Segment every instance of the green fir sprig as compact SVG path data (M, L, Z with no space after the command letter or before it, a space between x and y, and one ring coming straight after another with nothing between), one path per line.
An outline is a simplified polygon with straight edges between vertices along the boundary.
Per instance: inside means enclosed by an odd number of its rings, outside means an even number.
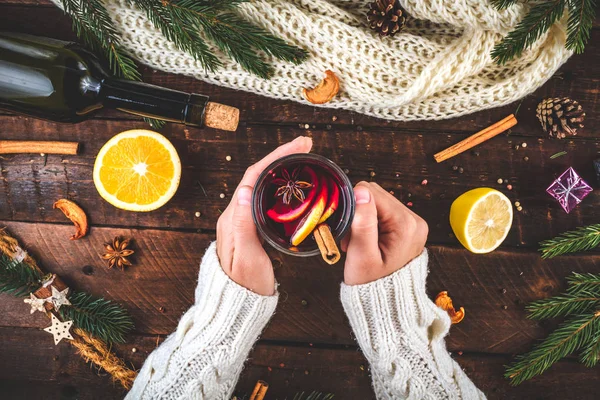
M566 48L577 53L582 53L589 38L596 12L596 0L547 0L533 3L529 11L511 32L499 43L495 47L492 52L493 59L500 65L522 55L523 51L530 47L562 17L566 11L568 15ZM519 0L491 0L492 4L500 11L516 4Z
M73 320L74 325L88 332L92 335L108 343L118 342L120 343L125 342L127 334L132 330L134 326L131 318L123 308L116 304L102 298L96 298L91 295L81 292L73 292L69 297L72 306L64 306L60 308L59 313L64 320Z
M516 385L541 374L562 358L580 350L580 362L589 367L594 367L600 360L600 276L592 274L579 274L575 273L568 278L569 285L565 293L546 299L533 302L527 306L529 313L529 318L539 320L560 317L567 318L547 338L537 345L528 353L517 356L512 364L507 367L505 376L511 380L511 384Z
M42 274L37 270L29 267L22 262L15 261L4 254L0 254L0 293L7 293L19 297L26 297L31 293L37 291L41 286Z
M123 308L111 301L100 298L95 298L91 295L80 292L71 292L69 299L71 305L62 305L58 312L64 320L73 320L74 326L82 329L94 336L108 343L119 342L124 342L126 334L134 327L131 318ZM30 293L34 293L42 286L43 274L37 269L24 262L20 262L13 260L5 254L0 254L0 293L7 293L19 297L27 297Z
M551 258L561 255L574 252L590 250L596 247L600 244L600 224L587 225L589 226L579 227L574 230L565 232L554 238L540 242L540 250L544 259Z

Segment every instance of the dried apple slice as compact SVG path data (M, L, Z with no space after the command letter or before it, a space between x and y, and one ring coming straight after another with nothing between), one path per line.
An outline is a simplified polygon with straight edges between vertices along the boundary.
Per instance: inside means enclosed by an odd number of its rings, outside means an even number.
M305 199L299 206L294 208L282 201L282 198L279 199L273 208L269 209L266 214L270 218L276 222L281 223L290 222L300 218L307 210L313 201L319 191L318 177L312 168L306 166L305 171L310 177L310 180L313 186L307 197Z
M338 187L336 183L331 179L329 183L329 187L330 193L328 203L322 216L318 223L321 224L331 217L331 216L337 209L339 205L339 200L340 192Z
M313 232L322 216L327 204L328 196L328 186L326 178L322 177L319 182L321 189L313 205L308 213L301 221L296 230L292 236L290 241L293 246L298 246Z

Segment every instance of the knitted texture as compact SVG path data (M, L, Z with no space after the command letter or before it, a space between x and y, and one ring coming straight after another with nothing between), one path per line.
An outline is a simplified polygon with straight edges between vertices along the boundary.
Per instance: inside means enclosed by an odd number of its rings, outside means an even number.
M397 120L444 119L510 103L530 93L543 84L573 54L565 48L565 22L557 24L520 58L499 67L491 60L490 53L496 43L513 28L529 9L529 5L519 4L501 12L493 8L488 0L401 0L402 5L411 16L404 30L392 38L383 39L369 29L366 17L368 0L257 0L242 4L237 11L252 22L310 52L310 59L298 66L270 58L276 72L270 80L261 79L245 71L237 64L223 55L224 66L215 73L208 73L189 55L179 50L156 29L141 11L133 8L124 0L106 0L107 7L122 38L122 44L133 57L155 69L194 77L210 83L247 91L279 99L287 99L309 104L302 96L302 89L315 86L322 78L325 70L332 69L340 79L341 91L337 97L320 107L343 108L382 118Z
M279 295L269 296L261 296L246 289L234 282L223 272L217 256L214 242L206 252L200 267L199 281L195 294L195 303L182 317L175 332L168 337L160 346L149 355L126 399L173 399L224 400L230 398L249 351L275 310Z
M444 339L449 330L451 323L448 314L436 306L428 297L425 290L428 258L426 249L423 254L401 269L389 276L367 284L352 286L342 284L341 299L358 342L371 367L374 389L378 399L485 399L484 395L477 389L457 363L453 361L446 349Z

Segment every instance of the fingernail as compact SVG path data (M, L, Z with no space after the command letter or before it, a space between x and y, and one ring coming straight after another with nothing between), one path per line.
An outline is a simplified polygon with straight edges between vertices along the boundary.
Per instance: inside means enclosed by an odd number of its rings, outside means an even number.
M238 189L237 198L238 205L241 205L246 206L251 204L252 192L250 188L248 187L242 187Z
M362 205L363 204L367 204L369 203L371 199L371 195L369 190L365 188L360 187L356 187L358 188L355 188L355 196L356 204Z

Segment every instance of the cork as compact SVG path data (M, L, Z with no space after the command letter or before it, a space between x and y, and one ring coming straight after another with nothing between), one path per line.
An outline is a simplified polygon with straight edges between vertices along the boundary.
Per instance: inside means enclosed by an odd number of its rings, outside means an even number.
M234 107L212 102L208 102L206 106L204 124L208 127L230 131L236 131L239 121L239 109Z

